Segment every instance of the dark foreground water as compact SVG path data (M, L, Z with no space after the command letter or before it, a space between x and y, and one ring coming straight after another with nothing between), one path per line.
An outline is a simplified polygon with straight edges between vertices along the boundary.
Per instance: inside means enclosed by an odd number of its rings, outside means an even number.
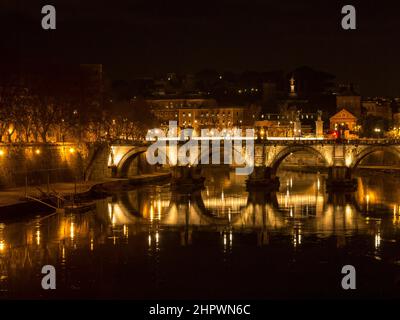
M281 190L275 194L265 195L262 191L249 193L245 191L244 178L222 170L209 170L206 188L196 194L188 195L171 192L168 186L149 186L116 195L98 202L96 212L79 215L55 215L14 222L0 223L0 298L135 298L317 298L334 297L347 298L362 297L377 298L400 297L400 198L399 179L389 175L378 174L359 178L359 190L353 195L339 195L328 197L325 192L324 175L290 172L281 172ZM55 265L57 273L57 289L48 291L41 290L41 267L47 264ZM356 291L341 289L342 265L352 264L356 269Z

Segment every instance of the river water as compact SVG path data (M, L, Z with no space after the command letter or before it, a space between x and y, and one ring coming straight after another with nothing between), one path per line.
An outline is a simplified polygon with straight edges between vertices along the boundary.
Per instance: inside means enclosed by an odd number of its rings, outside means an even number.
M332 297L349 298L379 298L400 297L400 201L399 178L387 174L359 175L358 190L355 194L328 196L325 191L325 175L280 170L281 187L278 193L266 195L262 191L246 193L244 177L235 175L233 171L218 169L206 170L206 188L192 195L171 192L169 185L150 185L126 192L122 192L97 202L97 211L84 214L56 214L0 223L0 298L130 298L135 299L158 298L328 298ZM56 290L42 290L41 285L41 267L48 264L56 266ZM341 286L343 265L353 265L356 270L356 290L343 290Z

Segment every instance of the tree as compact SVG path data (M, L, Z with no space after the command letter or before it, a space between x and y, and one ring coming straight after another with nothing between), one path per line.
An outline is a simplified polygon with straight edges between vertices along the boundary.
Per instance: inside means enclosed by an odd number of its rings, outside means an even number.
M361 126L361 131L360 136L363 137L382 137L389 127L389 121L386 119L382 117L372 115L368 115L363 117L362 117L359 123Z
M17 86L10 84L4 84L0 88L0 142L2 142L4 137L6 137L7 142L12 142L11 140L16 128L16 124L18 121L17 112L16 114L18 99L19 89Z

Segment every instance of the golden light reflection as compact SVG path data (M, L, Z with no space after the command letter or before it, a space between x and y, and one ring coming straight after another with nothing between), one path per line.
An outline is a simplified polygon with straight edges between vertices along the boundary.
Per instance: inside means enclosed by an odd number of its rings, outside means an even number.
M302 238L301 229L300 227L294 229L293 240L293 245L295 248L302 244Z
M108 213L110 221L112 220L113 209L113 205L112 203L108 203Z
M227 231L223 231L223 243L224 253L226 253L229 248L229 251L232 247L233 239L233 233L231 229L229 232L229 235Z
M379 230L375 235L375 249L379 249L379 248L381 244L381 236Z
M157 203L158 219L159 220L161 220L161 199L158 199Z
M71 240L73 240L75 236L75 229L74 222L71 222L70 229L70 236Z
M4 233L5 225L1 223L0 224L0 253L4 253L6 249L6 242L4 238Z
M160 244L159 243L160 235L159 237L159 232L157 231L155 235L156 245Z
M400 205L396 205L396 203L393 207L393 219L392 221L394 225L396 225L400 223Z
M124 225L123 226L123 234L127 239L128 237L128 232L129 234L128 227L129 226Z
M242 208L246 207L247 203L247 196L245 195L238 197L233 196L235 195L224 195L224 200L221 204L221 198L215 197L211 197L203 198L203 201L206 208L216 213L223 214L227 214L231 213L231 214L240 212Z
M150 221L153 221L154 219L154 207L152 202L151 201L150 208Z
M35 223L34 242L35 240L36 245L39 246L41 242L41 229L40 231L41 225L40 220L37 220Z
M40 244L41 236L40 230L37 230L36 233L36 243L39 247Z
M6 249L6 244L5 240L0 240L0 253L4 253Z

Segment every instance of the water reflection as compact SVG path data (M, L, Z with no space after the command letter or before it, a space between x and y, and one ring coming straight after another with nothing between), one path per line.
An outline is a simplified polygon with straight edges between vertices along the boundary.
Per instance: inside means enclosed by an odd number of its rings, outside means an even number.
M245 177L237 176L233 172L210 170L204 190L189 194L173 192L167 186L150 186L118 194L98 202L96 212L81 215L61 214L8 224L0 223L0 290L3 297L45 297L39 286L41 265L54 264L58 271L58 295L94 297L109 297L120 286L119 295L130 297L151 297L159 293L164 297L180 295L171 287L184 288L193 296L205 292L201 284L183 281L180 277L191 277L191 272L203 277L204 285L212 286L221 281L228 287L219 291L231 294L228 288L232 284L226 274L238 276L242 272L261 272L262 267L268 270L318 268L333 256L337 258L332 263L341 264L343 259L360 261L367 266L370 259L382 263L379 268L391 268L399 265L400 257L399 243L400 193L394 186L399 182L394 177L377 179L359 177L359 186L356 194L328 196L325 191L325 175L294 172L281 172L281 187L278 192L266 194L261 190L249 193L245 189ZM263 291L256 282L242 282L256 297L280 295L273 288ZM318 283L303 290L319 293ZM215 274L203 276L202 271L212 269ZM283 265L265 265L266 261L275 261ZM131 290L133 283L141 293Z

